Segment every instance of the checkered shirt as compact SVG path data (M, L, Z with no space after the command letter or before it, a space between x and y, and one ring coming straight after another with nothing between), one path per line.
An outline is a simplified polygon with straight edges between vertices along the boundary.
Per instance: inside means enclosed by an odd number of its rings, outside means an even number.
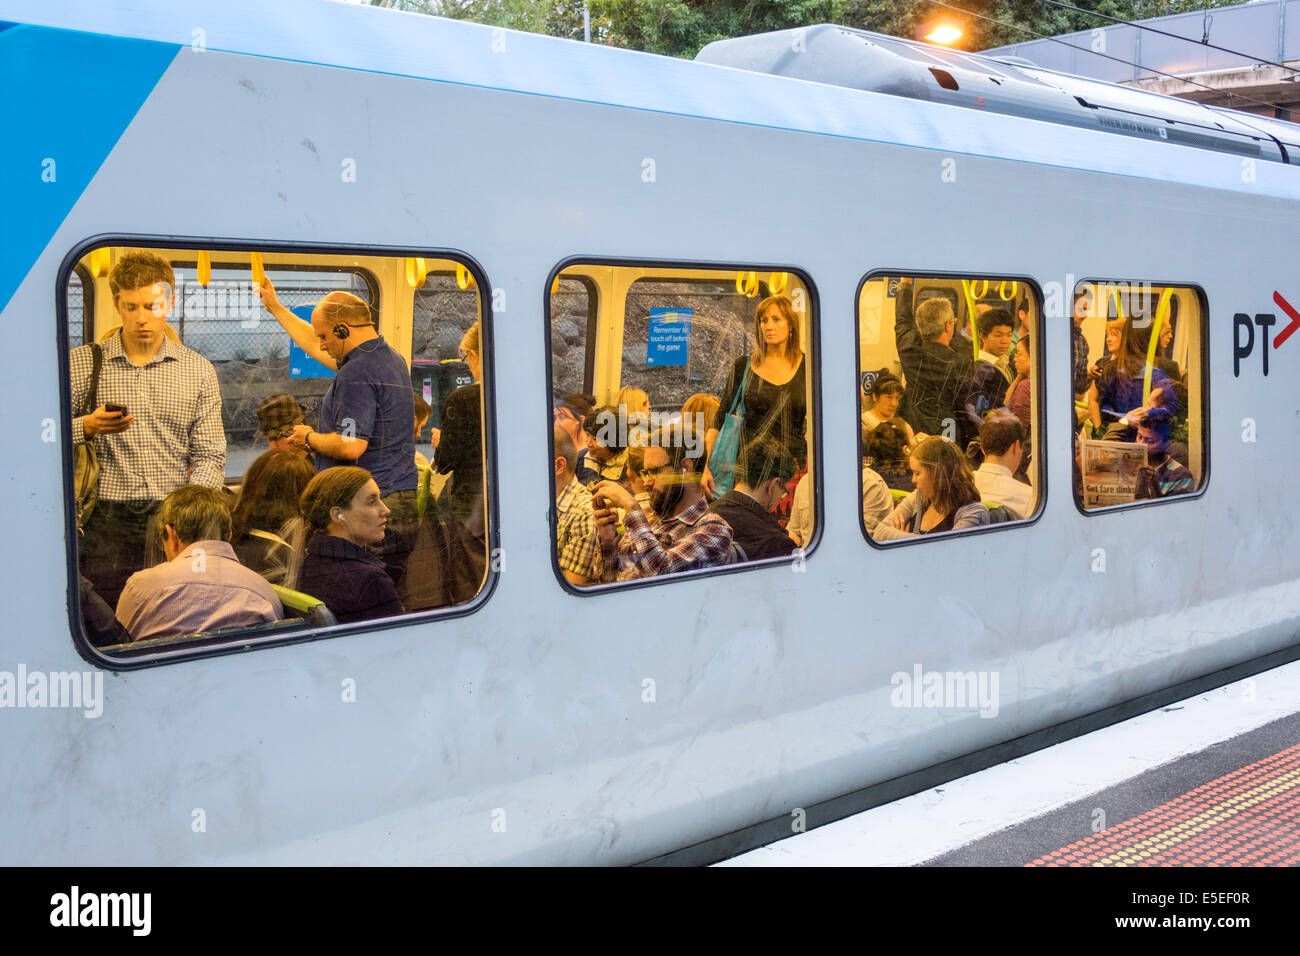
M224 480L226 443L217 375L211 363L194 351L167 339L149 363L139 368L127 359L119 332L102 344L104 355L96 396L97 406L112 402L125 406L135 422L122 433L97 435L94 440L101 471L98 498L107 501L158 501L187 483L219 488ZM82 417L94 410L85 408L93 363L92 347L86 344L71 351L72 437L74 444L86 441Z
M600 576L596 564L598 548L593 510L592 495L577 481L576 477L571 477L570 482L561 491L556 500L558 561L560 568L586 578L596 579Z
M626 530L619 542L615 568L604 568L603 579L621 581L727 565L733 530L724 519L708 510L707 500L701 499L675 517L649 520L638 508L628 512L625 520Z

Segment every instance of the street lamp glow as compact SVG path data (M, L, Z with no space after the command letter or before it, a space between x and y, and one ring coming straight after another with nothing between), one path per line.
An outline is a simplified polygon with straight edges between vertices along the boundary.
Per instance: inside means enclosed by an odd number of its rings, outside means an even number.
M932 32L924 37L925 40L936 44L947 45L953 43L963 35L963 30L949 24L943 24L938 27Z

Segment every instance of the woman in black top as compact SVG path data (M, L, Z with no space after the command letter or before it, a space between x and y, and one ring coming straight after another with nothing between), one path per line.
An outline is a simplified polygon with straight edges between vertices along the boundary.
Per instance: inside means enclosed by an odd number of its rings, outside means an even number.
M805 358L800 346L800 322L786 296L772 296L763 300L756 309L754 323L755 347L753 353L736 360L713 423L706 435L706 452L711 453L716 436L725 423L738 391L744 385L744 420L740 444L742 448L756 438L767 435L786 447L802 471L806 464L807 384ZM715 488L714 477L706 465L701 485L712 495Z
M451 477L439 496L437 512L443 526L432 530L438 551L439 576L447 604L465 603L477 594L485 577L487 556L483 460L484 454L481 419L482 399L482 378L480 324L476 321L461 340L460 353L474 378L474 383L453 390L442 411L442 430L432 466L441 474L451 473Z
M383 541L389 510L381 500L378 486L366 469L339 465L316 474L303 493L299 507L309 535L296 588L323 601L340 623L400 615L404 609L383 562L366 548Z

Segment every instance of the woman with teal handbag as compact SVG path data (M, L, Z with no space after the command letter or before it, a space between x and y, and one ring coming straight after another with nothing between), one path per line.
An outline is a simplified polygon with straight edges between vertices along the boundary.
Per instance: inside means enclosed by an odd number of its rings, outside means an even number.
M788 297L772 296L763 300L756 309L754 323L755 351L736 360L712 428L706 433L706 448L710 457L701 480L704 488L712 497L720 497L733 487L740 448L757 438L768 434L787 447L801 469L806 465L807 380L806 365L800 345L801 324Z

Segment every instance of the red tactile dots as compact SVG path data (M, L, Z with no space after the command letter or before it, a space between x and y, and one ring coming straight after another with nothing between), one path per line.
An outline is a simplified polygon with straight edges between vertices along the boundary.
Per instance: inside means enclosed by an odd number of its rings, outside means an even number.
M1269 866L1300 865L1300 744L1217 779L1148 812L1034 860L1029 866Z

